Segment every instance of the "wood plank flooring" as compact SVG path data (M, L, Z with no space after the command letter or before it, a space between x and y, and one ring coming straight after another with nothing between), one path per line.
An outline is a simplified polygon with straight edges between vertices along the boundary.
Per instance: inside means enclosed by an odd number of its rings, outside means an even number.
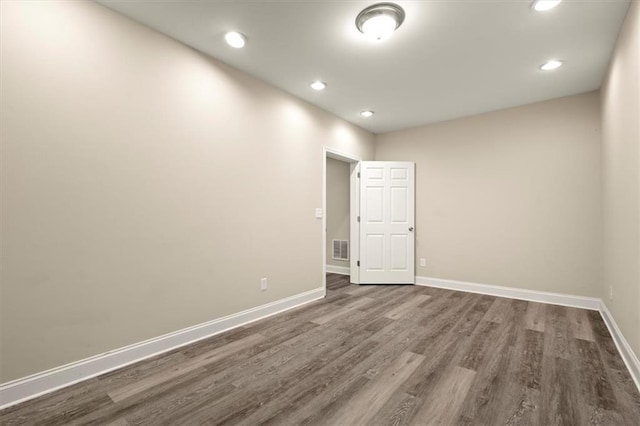
M325 299L228 332L0 411L0 425L102 424L123 426L168 424L179 425L221 424L320 425L640 425L640 396L598 312L415 286L349 286L348 277L328 274L328 293Z

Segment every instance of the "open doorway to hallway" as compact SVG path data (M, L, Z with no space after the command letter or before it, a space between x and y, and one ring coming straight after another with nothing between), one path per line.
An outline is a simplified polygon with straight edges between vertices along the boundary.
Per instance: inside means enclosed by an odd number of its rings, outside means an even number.
M357 156L327 147L323 147L323 194L322 261L322 280L325 291L327 287L327 272L340 274L346 277L349 282L358 284L359 280L358 262L359 256L359 225L358 221L359 207L359 188L357 184L359 167L361 159Z
M335 274L350 275L350 172L350 163L333 158L327 157L326 162L326 246L326 272Z

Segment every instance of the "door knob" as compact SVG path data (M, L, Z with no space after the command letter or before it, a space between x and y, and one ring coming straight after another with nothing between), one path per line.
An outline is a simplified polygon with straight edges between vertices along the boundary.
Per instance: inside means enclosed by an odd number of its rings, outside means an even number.
M408 229L411 233L414 229L414 227L409 227Z

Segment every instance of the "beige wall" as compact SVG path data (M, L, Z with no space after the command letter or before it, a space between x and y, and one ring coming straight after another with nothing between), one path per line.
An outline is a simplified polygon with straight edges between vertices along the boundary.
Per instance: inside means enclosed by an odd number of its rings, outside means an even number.
M417 267L416 274L422 276L597 297L601 273L600 155L599 106L598 93L589 93L376 136L376 160L410 160L416 162L416 258L426 258L426 268Z
M314 208L321 206L323 144L371 160L374 155L373 135L91 2L63 1L55 2L1 2L1 194L2 234L0 378L3 382L319 287L321 283L321 221L314 218ZM602 91L602 147L598 93L590 93L377 136L375 147L377 160L408 160L417 162L416 258L426 258L427 268L417 267L417 275L604 298L637 355L640 351L640 145L639 4L633 2ZM335 202L328 182L327 243L330 248ZM338 221L336 234L348 238L348 217ZM269 277L269 291L259 292L259 278Z
M373 159L373 135L91 2L61 1L53 2L1 2L2 82L2 377L3 382L319 287L322 279L322 221L314 218L314 208L322 206L323 144L368 159ZM260 277L269 278L269 291L259 291Z
M330 158L327 158L327 187L326 191L327 201L327 264L337 266L346 267L350 267L350 261L333 260L332 239L350 240L350 164L345 162Z
M640 4L633 1L621 31L608 73L601 90L602 107L603 197L604 234L604 277L601 296L635 353L640 357L640 158ZM612 289L614 298L609 298Z

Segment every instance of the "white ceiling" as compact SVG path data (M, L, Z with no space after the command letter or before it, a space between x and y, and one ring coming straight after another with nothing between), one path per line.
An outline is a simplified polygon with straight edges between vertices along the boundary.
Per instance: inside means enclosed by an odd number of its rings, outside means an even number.
M176 39L375 133L380 133L593 90L600 87L618 33L629 5L629 0L564 0L556 9L541 13L532 11L530 0L470 0L396 1L406 12L405 22L390 39L376 43L365 38L355 27L355 17L362 9L376 1L288 0L238 1L200 0L97 0L105 5ZM233 49L224 43L223 36L229 30L241 31L249 39L244 49ZM558 70L544 73L537 67L551 57L563 59L566 64ZM308 87L315 78L327 82L328 88L318 93ZM365 119L358 114L365 109L375 110L375 117Z

